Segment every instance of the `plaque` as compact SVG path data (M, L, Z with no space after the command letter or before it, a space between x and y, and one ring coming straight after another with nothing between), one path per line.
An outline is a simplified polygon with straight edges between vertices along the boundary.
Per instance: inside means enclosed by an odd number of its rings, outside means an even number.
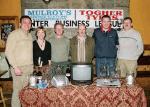
M1 39L5 41L7 40L8 36L10 33L11 32L15 29L15 25L11 23L5 23L7 24L2 24L1 27Z

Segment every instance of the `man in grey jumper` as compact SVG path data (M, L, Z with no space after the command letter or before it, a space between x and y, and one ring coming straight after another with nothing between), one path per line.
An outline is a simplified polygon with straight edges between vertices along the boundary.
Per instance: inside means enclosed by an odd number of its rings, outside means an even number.
M54 26L54 28L55 36L52 36L49 41L51 43L52 53L52 57L51 59L53 68L55 69L53 75L54 75L58 72L55 72L58 65L62 68L62 73L65 73L67 65L68 65L69 51L70 46L70 42L68 38L63 35L64 31L64 25L61 23L56 23Z
M133 72L135 77L136 75L137 61L140 55L142 54L143 50L143 44L141 36L139 32L132 28L132 19L130 17L126 17L125 19L124 17L123 24L123 30L118 33L119 39L119 47L117 55L118 59L118 63L117 68L120 72L121 77L126 77L127 74L132 74Z

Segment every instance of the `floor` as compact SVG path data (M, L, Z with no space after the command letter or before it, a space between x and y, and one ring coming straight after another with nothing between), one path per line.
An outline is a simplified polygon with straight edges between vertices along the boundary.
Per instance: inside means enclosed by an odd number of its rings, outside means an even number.
M146 107L150 107L150 77L143 77L141 78L137 78L137 83L138 83L144 88L146 97L147 97L148 106ZM11 93L9 92L10 93L5 93L5 95L4 96L8 98L9 98L6 102L7 106L6 104L6 107L11 107ZM2 103L1 105L0 103L0 107L3 107Z

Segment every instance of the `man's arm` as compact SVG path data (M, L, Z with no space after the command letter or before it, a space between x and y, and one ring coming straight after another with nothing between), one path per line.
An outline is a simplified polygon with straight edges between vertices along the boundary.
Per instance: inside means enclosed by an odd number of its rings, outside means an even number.
M13 52L14 54L16 44L17 42L16 41L15 34L10 34L8 37L6 45L6 48L5 53L8 60L11 66L14 68L16 67L16 62Z
M17 39L15 35L17 35L15 33L11 33L8 37L6 45L6 48L5 53L8 60L12 68L14 68L15 74L19 76L20 75L22 74L22 71L18 68L16 64L16 60L14 54L13 54L16 48L16 46L15 48L17 41L16 43L16 39Z
M138 55L140 56L143 52L144 50L143 43L140 33L138 33L137 43Z

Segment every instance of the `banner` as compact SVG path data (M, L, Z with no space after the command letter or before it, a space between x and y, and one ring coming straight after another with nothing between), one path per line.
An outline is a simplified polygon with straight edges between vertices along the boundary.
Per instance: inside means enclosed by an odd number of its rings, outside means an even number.
M32 19L32 27L35 28L39 26L44 26L46 28L53 28L55 23L58 22L62 22L64 24L65 28L77 28L79 24L85 24L87 28L95 28L99 27L101 23L101 19L103 15L109 15L111 17L112 25L113 28L121 28L122 26L123 14L123 10L117 9L25 9L25 15L27 15L31 17Z

